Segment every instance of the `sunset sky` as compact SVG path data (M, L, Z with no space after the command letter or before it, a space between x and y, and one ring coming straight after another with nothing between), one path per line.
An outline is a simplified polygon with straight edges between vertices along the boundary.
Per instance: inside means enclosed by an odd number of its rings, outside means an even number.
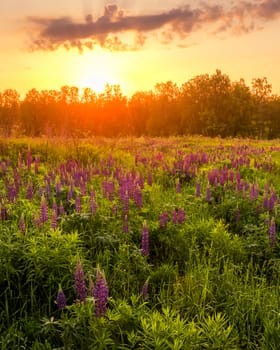
M0 67L0 90L13 87L23 96L30 88L45 89L58 89L63 85L88 86L99 92L103 90L105 84L120 84L124 94L131 95L134 91L154 89L154 84L171 80L179 85L197 75L207 73L212 74L219 69L234 81L244 78L248 86L253 78L266 77L273 87L273 92L280 95L280 0L241 1L235 0L230 1L212 0L197 1L191 0L141 0L104 1L82 0L10 0L0 2L0 50L1 54Z

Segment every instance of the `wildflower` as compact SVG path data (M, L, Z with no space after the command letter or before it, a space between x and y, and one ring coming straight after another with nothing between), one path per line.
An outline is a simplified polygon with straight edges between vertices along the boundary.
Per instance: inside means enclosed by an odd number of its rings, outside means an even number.
M159 222L160 228L162 228L166 227L166 226L168 222L168 213L169 212L165 211L159 215Z
M177 222L177 211L174 209L173 208L171 215L171 219L173 224L176 224Z
M198 197L200 197L201 191L201 187L200 182L197 182L196 185L196 192L195 196Z
M59 213L62 217L65 213L65 210L62 202L61 201L59 208Z
M206 190L206 201L209 202L210 202L211 198L211 190L209 186L208 186Z
M183 208L179 208L178 211L177 216L177 220L178 224L181 224L185 222L186 218L186 213Z
M149 238L148 227L146 222L145 220L143 224L142 235L142 248L141 250L142 256L147 256L149 253Z
M74 192L73 185L71 182L67 195L67 200L70 201L72 199L73 195L73 190Z
M108 292L108 288L105 276L104 275L99 268L100 267L97 267L96 276L96 281L94 290L95 310L95 314L97 318L99 318L105 316L106 312L107 301L109 293Z
M57 222L58 216L57 209L57 205L54 201L52 208L52 222L51 227L54 229L58 228L57 227Z
M263 201L263 208L264 210L268 210L269 208L269 200L267 194L265 194Z
M46 200L44 196L43 195L41 199L40 214L40 223L43 223L47 221L48 219L48 209Z
M33 198L34 194L34 192L33 183L31 182L27 188L26 196L26 200L27 199L31 200Z
M62 308L66 307L66 298L64 293L60 285L59 287L58 293L57 295L56 302L58 309L62 309Z
M78 194L75 200L75 209L76 213L81 213L81 199L79 195Z
M85 280L85 277L83 269L82 264L79 257L78 257L76 265L75 274L75 287L76 293L81 303L86 301Z
M60 194L61 192L61 184L58 180L55 186L55 190L57 198Z
M124 215L128 215L129 211L129 197L127 193L126 192L122 200L123 204L123 211Z
M273 218L270 223L269 230L270 246L273 247L275 246L276 242L276 228L275 219Z
M143 204L143 198L141 189L137 187L134 194L134 201L135 205L139 208L142 208Z

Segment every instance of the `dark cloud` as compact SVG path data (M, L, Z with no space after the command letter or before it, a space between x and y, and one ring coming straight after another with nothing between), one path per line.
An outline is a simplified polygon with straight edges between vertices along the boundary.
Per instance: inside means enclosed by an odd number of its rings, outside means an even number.
M256 28L255 22L272 20L280 17L280 0L267 0L250 2L239 0L233 2L231 7L223 5L218 5L210 6L206 2L202 3L196 8L192 8L188 5L172 9L168 11L156 14L144 15L131 15L120 9L115 4L107 5L104 9L103 14L95 20L91 14L86 15L83 22L76 22L69 17L52 18L32 17L28 17L28 22L32 27L32 31L36 36L32 41L31 50L55 50L61 47L68 49L75 47L82 51L84 48L93 49L97 44L109 50L136 50L143 46L151 33L156 32L162 33L160 43L167 44L178 38L182 41L191 33L200 29L206 28L207 24L215 25L214 33L227 32L238 34L251 31ZM134 38L133 42L127 43L122 38L128 33L132 34ZM184 46L185 42L179 44Z

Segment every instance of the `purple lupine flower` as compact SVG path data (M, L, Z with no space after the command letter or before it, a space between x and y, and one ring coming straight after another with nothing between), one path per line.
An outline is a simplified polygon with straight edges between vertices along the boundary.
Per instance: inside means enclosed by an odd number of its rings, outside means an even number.
M241 177L240 173L237 169L236 174L236 179L237 183L240 183Z
M54 229L58 228L57 227L58 214L58 210L57 205L54 201L52 208L52 220L51 227Z
M268 198L267 193L266 193L263 200L263 209L265 210L269 210L269 202Z
M74 273L75 279L75 288L77 296L79 301L85 303L86 301L85 279L85 277L82 264L79 257L78 257L76 265L75 274Z
M66 298L64 293L60 285L59 288L58 293L56 298L56 302L58 309L62 309L66 307Z
M211 190L209 184L206 189L206 201L209 202L211 201Z
M269 204L269 208L272 212L273 211L275 204L275 203L277 200L277 196L275 192L276 191L272 191L271 196L270 194Z
M116 203L113 203L112 207L111 208L112 215L117 215L118 211L118 207L117 207Z
M129 197L127 193L126 192L122 200L123 204L123 211L124 215L128 215L129 211Z
M255 188L253 183L250 188L250 199L252 202L255 198Z
M26 200L27 199L31 200L33 198L34 194L34 192L33 183L31 182L27 188L26 196Z
M57 198L61 192L61 182L59 181L58 180L55 186L55 190Z
M233 170L230 170L229 175L229 181L232 182L234 181L234 174Z
M104 275L99 268L100 267L97 267L96 276L96 281L94 290L95 310L95 316L98 318L105 316L106 312L107 302L109 294L109 292L105 276Z
M86 182L84 181L83 180L80 184L80 190L82 195L86 195Z
M26 227L24 218L24 214L22 214L19 221L19 226L20 232L24 235L26 231Z
M140 293L141 298L144 300L146 300L148 297L148 281L145 281L145 282L142 287Z
M65 214L65 210L62 202L61 201L59 208L59 215L63 216Z
M196 184L196 191L195 195L196 197L200 197L201 193L201 186L199 180Z
M177 222L180 224L184 223L186 219L186 213L183 208L179 208L178 210L177 217Z
M72 199L73 195L73 190L74 192L73 188L73 184L71 182L67 195L67 200L70 201Z
M134 201L135 205L139 208L142 208L143 204L143 198L141 189L137 187L134 194Z
M149 253L149 236L148 227L146 221L146 219L143 224L142 233L142 241L141 250L142 256L147 256Z
M48 209L46 200L44 196L43 195L41 199L40 212L40 222L42 223L46 223L44 222L48 221Z
M159 215L159 222L160 228L162 228L166 227L166 226L168 222L168 213L169 212L165 211Z
M76 213L81 213L81 198L78 194L75 200L75 209Z
M171 220L173 224L177 224L177 211L174 209L173 208L171 215Z
M272 247L274 247L276 243L276 228L275 219L273 218L270 223L269 229L269 233L270 245Z

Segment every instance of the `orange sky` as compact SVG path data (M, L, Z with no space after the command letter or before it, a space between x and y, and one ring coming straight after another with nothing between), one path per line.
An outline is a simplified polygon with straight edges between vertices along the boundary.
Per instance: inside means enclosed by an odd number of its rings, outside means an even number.
M1 19L0 24L0 90L13 87L23 95L31 88L44 89L58 89L63 85L88 86L99 92L103 90L105 83L120 84L124 93L129 95L136 91L153 89L156 83L171 80L180 84L199 74L214 73L216 69L220 69L234 81L242 77L249 86L253 78L266 77L273 87L273 92L280 95L280 46L277 41L280 30L280 0L266 0L242 2L238 0L231 3L219 0L191 1L148 0L134 1L96 2L88 0L66 0L42 2L37 0L10 0L0 2Z

